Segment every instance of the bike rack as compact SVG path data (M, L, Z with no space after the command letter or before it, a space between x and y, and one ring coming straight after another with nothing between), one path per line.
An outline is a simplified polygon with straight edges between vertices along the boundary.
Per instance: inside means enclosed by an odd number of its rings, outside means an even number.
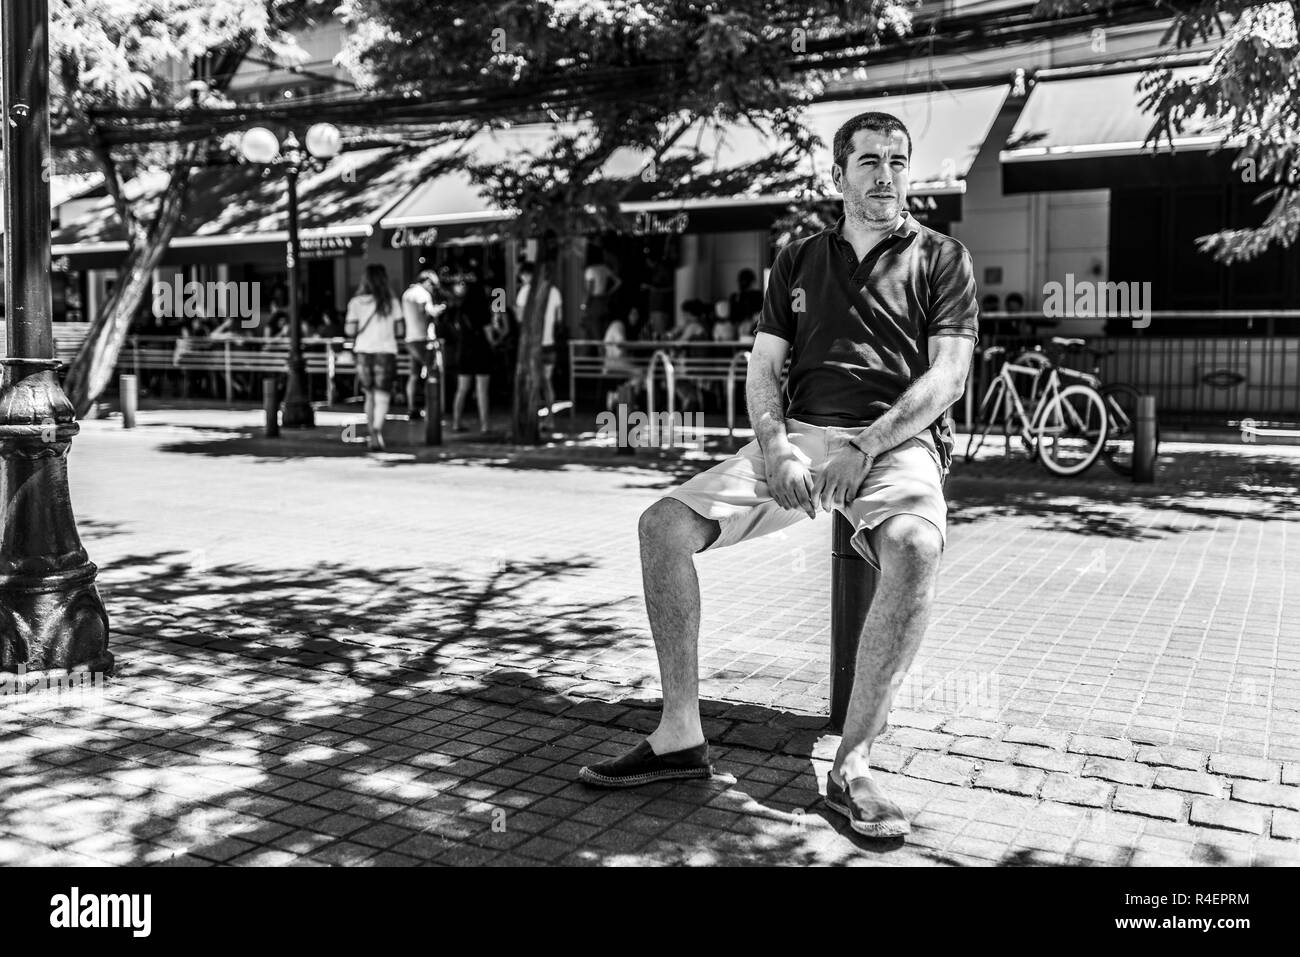
M654 380L657 363L663 361L667 393L667 410L669 422L674 422L675 404L675 371L673 363L667 350L661 349L653 353L649 362L646 373L647 405L650 443L656 447L660 444L658 421L655 409Z
M734 439L736 367L739 360L743 360L747 363L751 355L750 351L743 351L733 356L728 368L726 387L726 399L728 439Z
M1265 422L1261 423L1251 418L1246 418L1236 422L1228 422L1229 426L1234 426L1240 429L1242 441L1246 443L1253 443L1257 437L1276 438L1300 438L1300 429L1290 429L1266 428L1283 423Z

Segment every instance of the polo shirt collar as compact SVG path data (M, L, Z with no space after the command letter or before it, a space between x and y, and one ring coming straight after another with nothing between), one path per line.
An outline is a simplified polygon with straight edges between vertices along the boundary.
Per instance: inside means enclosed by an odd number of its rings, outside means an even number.
M919 231L919 225L907 210L902 210L900 223L888 235L904 237L912 235ZM837 238L846 242L843 232L846 219L846 215L841 215L835 224L827 229Z

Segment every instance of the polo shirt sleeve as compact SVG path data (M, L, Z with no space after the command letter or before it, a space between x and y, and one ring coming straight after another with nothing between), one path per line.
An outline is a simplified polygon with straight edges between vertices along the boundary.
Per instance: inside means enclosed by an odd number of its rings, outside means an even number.
M778 254L773 264L764 296L761 318L756 331L773 335L790 342L795 340L796 319L792 306L790 290L790 279L793 261L792 246L786 246Z
M942 247L933 265L931 273L931 303L927 326L928 336L959 336L978 341L978 327L979 309L972 259L967 249L959 243L949 243Z

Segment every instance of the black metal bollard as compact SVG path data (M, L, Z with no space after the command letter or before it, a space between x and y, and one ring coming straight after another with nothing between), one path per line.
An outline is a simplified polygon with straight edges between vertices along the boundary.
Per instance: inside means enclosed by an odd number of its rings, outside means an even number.
M1157 453L1156 440L1158 432L1156 407L1154 395L1139 395L1134 424L1133 455L1133 482L1138 483L1151 483L1155 481L1155 470Z
M876 570L859 555L851 544L853 526L837 511L833 520L832 545L832 578L830 680L831 687L830 726L835 731L842 730L854 681L856 658L860 636L876 588Z
M278 380L273 376L263 377L263 399L265 418L265 437L270 438L278 438L280 433L279 413Z
M442 425L442 379L440 365L440 356L435 349L429 365L425 386L425 445L436 446L443 444Z

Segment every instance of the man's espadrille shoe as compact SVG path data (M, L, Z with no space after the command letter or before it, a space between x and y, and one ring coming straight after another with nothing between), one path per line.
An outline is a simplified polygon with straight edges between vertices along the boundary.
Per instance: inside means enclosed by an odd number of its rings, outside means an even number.
M614 788L631 787L664 780L709 778L712 773L707 742L695 747L657 755L646 740L622 756L590 766L581 767L578 779L588 784L600 787Z

